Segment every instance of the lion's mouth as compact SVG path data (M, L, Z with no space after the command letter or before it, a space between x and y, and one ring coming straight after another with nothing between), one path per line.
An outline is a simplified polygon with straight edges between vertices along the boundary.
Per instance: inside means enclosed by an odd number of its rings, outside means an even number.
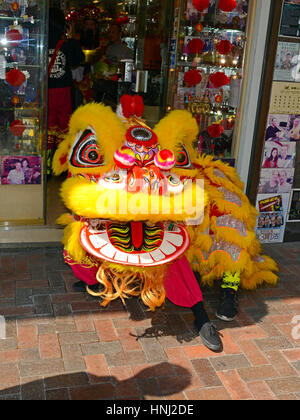
M148 222L136 222L122 223L107 221L96 219L90 219L85 227L82 229L80 237L82 245L87 252L100 259L111 262L125 265L146 266L155 266L167 263L177 258L185 252L189 245L189 237L185 228L179 224L169 223L162 223L152 224Z

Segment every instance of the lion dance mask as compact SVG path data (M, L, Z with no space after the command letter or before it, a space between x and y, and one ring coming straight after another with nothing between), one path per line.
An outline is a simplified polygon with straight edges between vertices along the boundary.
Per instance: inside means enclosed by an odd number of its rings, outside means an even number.
M63 238L65 260L71 267L76 277L84 281L88 286L99 282L101 291L97 294L102 298L102 306L106 305L113 299L139 295L143 302L152 310L163 304L166 296L165 280L169 266L184 257L193 270L199 272L202 283L211 285L227 272L239 273L241 286L247 289L253 289L264 282L275 285L277 281L276 264L272 259L262 254L261 248L254 231L257 214L243 192L243 185L234 169L210 156L198 155L193 145L198 133L197 122L188 111L173 110L151 130L142 119L144 107L141 97L124 95L116 113L103 104L91 103L78 108L71 117L68 134L55 153L52 169L56 175L68 170L68 178L62 183L61 194L64 204L71 212L58 218L58 223L66 226ZM181 290L174 291L180 295Z

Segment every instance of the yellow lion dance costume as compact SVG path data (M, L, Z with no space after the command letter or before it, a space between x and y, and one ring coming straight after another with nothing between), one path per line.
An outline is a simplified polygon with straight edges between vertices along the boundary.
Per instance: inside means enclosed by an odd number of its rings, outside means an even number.
M240 284L244 289L253 289L265 282L273 286L277 283L276 262L261 253L261 247L254 233L257 213L243 192L243 185L234 169L210 156L199 156L193 147L198 131L197 123L189 112L179 110L170 112L151 130L142 119L143 105L140 97L125 95L116 113L103 104L91 103L77 109L70 120L68 135L56 151L53 162L53 170L56 175L68 170L68 177L62 185L61 195L65 205L71 211L59 218L58 223L66 225L63 239L65 260L72 268L76 277L85 283L89 292L100 296L104 306L117 297L140 296L143 302L152 310L162 305L166 296L174 303L191 308L202 299L201 291L192 271L200 273L202 283L210 285L217 279L223 280L222 287L234 294ZM230 320L229 316L219 314L221 319ZM98 287L96 292L91 291L94 284Z

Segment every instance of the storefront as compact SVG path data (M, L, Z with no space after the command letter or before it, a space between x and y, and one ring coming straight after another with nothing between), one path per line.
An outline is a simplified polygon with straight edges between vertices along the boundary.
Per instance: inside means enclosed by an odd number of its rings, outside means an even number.
M144 118L151 127L171 109L188 109L193 113L199 124L199 136L194 143L199 152L212 154L236 167L247 188L251 200L255 204L261 179L266 169L261 172L263 155L270 151L262 140L268 119L274 114L285 116L279 122L287 124L298 117L295 108L283 113L277 102L279 93L274 93L270 73L275 68L277 41L270 42L277 30L279 55L291 45L292 60L296 60L300 44L297 32L288 32L292 24L285 7L293 7L292 16L300 7L297 3L266 0L127 0L122 1L104 0L95 1L53 0L50 5L59 7L65 11L68 35L80 41L86 57L82 77L77 80L76 87L80 103L92 100L101 101L115 108L122 93L137 93L143 97L145 105ZM0 244L26 242L59 242L63 232L55 223L56 218L64 209L58 194L61 179L47 176L46 150L47 146L47 38L47 8L43 0L2 0L0 4L0 144L1 174L0 197ZM110 62L105 55L108 41L107 31L116 23L121 29L122 41L132 53L117 63ZM294 173L289 177L290 191L283 194L282 207L277 212L284 222L277 229L282 233L286 227L290 198L294 197L293 206L297 206L297 193L291 190L298 187L299 179ZM296 95L298 83L294 72L274 71L274 84L285 83L274 87L281 93L287 83L292 93ZM288 156L292 155L292 169L296 168L296 143L288 142ZM268 109L271 95L277 107ZM258 204L271 197L258 197ZM276 241L285 240L282 234ZM298 224L293 221L293 232Z

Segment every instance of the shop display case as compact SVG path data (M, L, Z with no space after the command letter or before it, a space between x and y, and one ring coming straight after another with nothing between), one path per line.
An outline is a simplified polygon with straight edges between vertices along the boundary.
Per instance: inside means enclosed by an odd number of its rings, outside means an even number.
M192 112L199 124L199 138L196 146L199 151L227 160L234 166L237 126L237 118L241 101L241 97L247 36L247 26L250 1L244 0L209 0L175 0L173 33L171 38L168 100L167 109L187 109Z
M0 225L31 224L44 224L44 159L46 144L46 132L45 128L46 112L46 104L47 34L47 2L38 0L0 0L0 167L1 171L0 194Z

